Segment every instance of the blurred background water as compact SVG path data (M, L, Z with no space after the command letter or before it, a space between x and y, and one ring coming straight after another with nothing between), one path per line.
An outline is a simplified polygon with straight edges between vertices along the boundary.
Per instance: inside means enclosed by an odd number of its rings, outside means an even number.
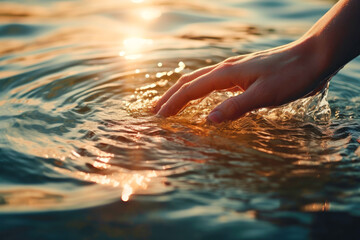
M353 60L332 79L330 87L314 98L304 99L278 109L256 111L237 121L215 127L205 123L205 115L230 93L216 93L189 107L178 116L167 119L158 119L148 112L152 103L184 73L224 60L228 57L278 46L295 40L329 9L335 1L305 0L181 0L76 0L70 1L19 0L0 2L0 239L356 239L360 231L360 96L360 59Z

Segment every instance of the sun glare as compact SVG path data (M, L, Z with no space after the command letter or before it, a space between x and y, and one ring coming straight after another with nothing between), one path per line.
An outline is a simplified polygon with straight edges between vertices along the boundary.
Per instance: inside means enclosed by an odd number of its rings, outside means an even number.
M148 47L153 44L153 40L152 39L148 39L137 37L130 37L123 40L123 50L122 48L120 52L119 50L119 56L124 57L127 59L132 60L140 58L142 56L142 52Z
M140 11L140 16L143 20L147 21L151 21L156 19L160 17L162 13L158 8L147 8Z

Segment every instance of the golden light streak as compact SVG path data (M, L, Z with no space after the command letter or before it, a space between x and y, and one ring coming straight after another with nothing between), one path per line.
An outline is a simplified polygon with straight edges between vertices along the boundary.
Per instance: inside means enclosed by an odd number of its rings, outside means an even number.
M107 169L111 167L111 165L109 164L107 164L95 161L93 164L92 164L94 168L103 169Z
M123 190L121 198L124 201L128 201L130 196L131 196L133 192L133 188L130 185L126 184L125 184L123 188Z
M107 169L111 167L111 166L112 165L108 164L110 160L114 157L114 154L104 152L100 151L97 151L97 155L98 155L96 159L93 164L92 164L94 168L103 169Z
M148 39L137 37L130 37L123 40L123 50L122 48L120 52L119 50L119 56L124 57L129 60L132 60L140 58L142 56L143 50L153 44L153 40L152 39Z
M178 64L178 68L175 68L174 72L175 71L177 73L178 73L185 69L186 65L185 66L184 62L180 61Z
M326 201L323 203L314 203L308 204L303 207L303 210L307 212L318 212L323 211L321 212L329 211L330 207L330 203Z
M140 17L144 20L148 22L148 21L152 21L158 18L162 15L162 13L159 9L155 8L147 8L140 11Z
M80 153L79 155L76 151L72 150L71 152L74 156L79 158L80 156L81 158Z
M103 175L96 173L85 173L80 171L76 173L76 174L86 181L88 181L103 185L108 185L114 187L118 187L122 189L121 198L124 201L128 201L130 198L136 191L145 190L148 188L149 184L153 178L157 177L157 173L154 171L149 171L134 173L127 173L125 172L121 173L117 173L109 175Z

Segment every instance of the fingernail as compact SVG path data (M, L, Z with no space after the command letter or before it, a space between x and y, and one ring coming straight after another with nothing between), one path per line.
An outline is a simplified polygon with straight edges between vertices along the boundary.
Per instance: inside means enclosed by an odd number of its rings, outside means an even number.
M153 116L157 117L155 118L161 118L159 119L163 118L164 118L164 117L158 114L157 114Z
M218 111L213 111L215 112L211 112L208 117L209 120L214 123L220 123L224 121L224 117L222 112Z
M164 105L157 111L156 115L162 117L166 117L168 116L164 113L167 113L165 112L165 108Z

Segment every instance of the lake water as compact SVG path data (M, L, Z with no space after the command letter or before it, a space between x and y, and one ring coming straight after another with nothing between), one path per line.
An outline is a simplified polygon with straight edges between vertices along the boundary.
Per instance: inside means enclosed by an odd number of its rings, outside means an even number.
M328 89L311 99L305 99L277 109L256 111L237 121L217 126L207 124L205 118L209 111L230 94L225 92L213 93L202 101L190 106L178 116L167 119L156 118L148 111L152 103L182 75L191 71L223 60L228 57L278 46L295 40L332 6L335 1L306 0L184 0L180 1L162 0L90 0L74 1L19 0L0 2L0 239L9 239L356 239L360 233L360 58L353 60L333 78Z

